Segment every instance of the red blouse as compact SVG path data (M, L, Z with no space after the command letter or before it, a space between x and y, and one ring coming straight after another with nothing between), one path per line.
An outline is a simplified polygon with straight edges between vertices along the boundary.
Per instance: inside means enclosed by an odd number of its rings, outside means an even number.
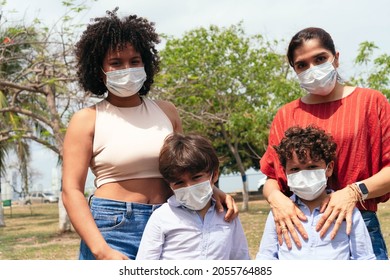
M383 167L390 166L390 104L384 95L375 90L363 88L356 88L350 95L342 99L330 102L318 104L305 104L299 99L285 105L278 111L271 125L268 147L260 162L261 171L269 177L277 180L282 191L289 194L289 190L287 186L285 173L276 153L272 146L278 145L286 130L293 125L307 126L313 124L323 129L332 135L337 145L337 156L333 176L329 181L331 188L335 190L343 188L349 184L366 179L380 171ZM365 202L366 210L377 211L377 203L387 201L390 197L390 193L377 198L370 199ZM357 208L363 209L358 203Z

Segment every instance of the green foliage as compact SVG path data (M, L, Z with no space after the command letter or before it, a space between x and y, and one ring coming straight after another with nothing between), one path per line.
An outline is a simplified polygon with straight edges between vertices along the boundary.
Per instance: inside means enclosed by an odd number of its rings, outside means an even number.
M366 41L361 43L358 52L358 54L355 60L356 65L361 67L365 66L365 71L359 74L359 76L352 79L352 83L359 85L359 86L372 88L380 91L386 95L390 101L390 55L385 53L377 55L375 51L380 49L372 42L368 42Z
M162 64L161 74L158 78L156 86L162 98L172 101L180 110L185 131L197 131L210 138L218 152L223 158L223 172L240 172L250 167L259 168L259 159L265 149L268 136L268 128L276 111L286 100L295 98L300 91L296 83L287 79L289 67L282 55L275 52L278 42L267 42L261 35L247 36L240 23L226 28L221 28L212 24L208 29L200 28L189 31L181 38L168 38L165 47L161 52Z
M62 144L66 126L70 116L76 110L88 103L85 96L76 84L75 61L73 53L73 47L76 39L74 35L79 25L73 23L78 14L86 9L85 2L78 4L72 0L63 3L68 9L54 26L47 27L38 17L27 24L24 20L8 22L6 14L2 15L0 23L0 90L1 94L0 119L2 126L0 132L0 162L4 163L4 158L8 150L13 150L18 157L21 175L26 186L28 181L29 145L34 141L57 153L60 162L62 155ZM3 163L0 167L3 171Z

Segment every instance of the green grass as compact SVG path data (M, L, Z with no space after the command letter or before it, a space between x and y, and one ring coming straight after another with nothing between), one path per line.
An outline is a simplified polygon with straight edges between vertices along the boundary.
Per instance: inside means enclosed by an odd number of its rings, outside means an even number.
M0 259L23 260L33 259L38 260L59 260L76 259L79 241L79 236L75 233L59 233L58 226L58 208L57 204L39 204L30 206L12 206L12 218L9 208L4 209L5 221L6 226L0 228Z
M0 227L0 260L73 260L77 259L80 239L76 233L60 233L58 229L58 208L57 204L41 204L43 205L22 206L12 206L12 218L8 207L4 209L6 227ZM265 221L269 211L269 207L266 201L262 200L257 197L251 197L249 204L249 211L240 213L240 219L247 237L251 258L255 257L262 234ZM381 222L381 226L388 249L390 249L390 202L379 205L378 216ZM239 207L242 207L239 198L236 198Z

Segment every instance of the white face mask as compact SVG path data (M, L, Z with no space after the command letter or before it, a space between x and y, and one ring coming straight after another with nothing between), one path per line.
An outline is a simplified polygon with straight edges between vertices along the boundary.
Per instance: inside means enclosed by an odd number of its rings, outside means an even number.
M120 70L111 71L106 73L103 70L107 77L106 82L106 86L109 91L113 94L119 97L128 97L133 95L137 93L141 89L143 85L146 80L146 73L143 67L138 67L134 68L128 68Z
M313 200L317 198L322 194L325 189L327 185L326 169L316 169L314 170L302 170L296 173L291 174L287 175L287 183L291 191L301 198L309 201Z
M211 184L209 179L206 181L202 182L191 186L179 188L180 189L173 190L177 201L182 205L192 210L200 210L204 208L211 198L213 193Z
M332 64L333 62L328 61L320 65L313 66L303 72L298 74L298 78L300 82L301 87L311 94L319 95L324 96L328 95L334 88L337 80L337 74L336 70Z

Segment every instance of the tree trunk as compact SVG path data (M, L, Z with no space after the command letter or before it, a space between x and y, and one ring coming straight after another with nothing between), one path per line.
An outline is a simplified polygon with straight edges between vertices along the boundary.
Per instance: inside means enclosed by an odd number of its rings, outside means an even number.
M249 209L249 190L248 183L245 172L245 169L238 151L237 144L238 143L232 143L231 139L225 129L224 125L222 123L221 127L221 131L224 136L224 138L228 147L235 159L237 164L237 167L241 175L243 184L243 192L242 190L243 198L242 211L248 211Z
M61 233L71 231L72 229L70 220L65 208L63 204L62 197L62 192L60 192L58 205L59 215L59 230Z
M249 189L248 182L245 172L243 176L242 174L243 188L242 192L243 196L242 211L248 211L249 209Z
M5 223L4 212L2 199L1 195L1 191L0 194L0 227L4 227L6 226Z

